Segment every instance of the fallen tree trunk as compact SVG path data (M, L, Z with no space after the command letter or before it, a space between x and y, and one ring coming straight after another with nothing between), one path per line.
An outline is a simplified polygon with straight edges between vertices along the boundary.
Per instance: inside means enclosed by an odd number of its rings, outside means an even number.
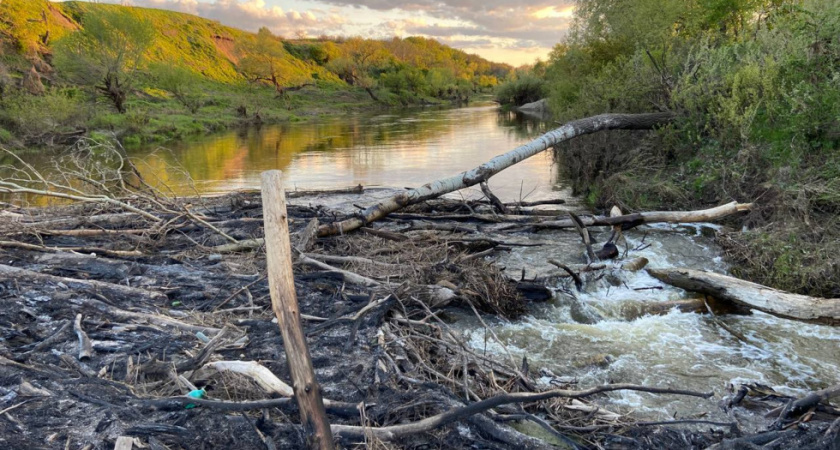
M816 323L840 325L840 299L827 299L788 293L750 282L715 273L688 269L647 269L649 274L663 282L690 291L699 292L723 300L732 302L784 318Z
M736 202L731 202L726 204L705 210L685 211L657 211L636 213L610 217L604 216L585 216L579 217L584 226L620 226L625 230L642 224L657 223L686 223L709 222L737 213L752 210L752 204L740 204ZM538 222L534 226L541 229L563 229L576 227L571 219Z
M653 113L649 114L605 114L570 122L530 142L497 157L471 170L446 178L429 183L420 187L402 192L362 211L357 216L338 222L321 225L317 234L321 237L339 234L355 230L402 208L481 183L503 170L560 143L578 136L611 129L647 129L670 122L674 116L670 113Z

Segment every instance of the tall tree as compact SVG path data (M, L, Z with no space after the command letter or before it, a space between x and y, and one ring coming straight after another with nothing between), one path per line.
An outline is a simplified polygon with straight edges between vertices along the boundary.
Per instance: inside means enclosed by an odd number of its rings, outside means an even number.
M64 76L78 84L90 86L111 101L119 113L126 113L126 102L146 52L154 42L155 32L151 23L127 12L109 8L101 8L87 13L82 20L82 29L65 37L57 43L55 51L55 65Z

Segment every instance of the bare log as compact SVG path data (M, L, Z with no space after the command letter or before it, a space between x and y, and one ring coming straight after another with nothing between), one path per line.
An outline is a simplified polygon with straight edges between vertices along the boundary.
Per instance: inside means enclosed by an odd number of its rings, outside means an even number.
M381 218L404 207L427 200L481 183L503 170L560 143L579 136L603 130L618 129L647 129L670 122L674 116L670 113L638 114L637 115L617 114L606 114L570 122L530 142L499 156L471 170L446 178L429 183L420 187L402 192L362 211L359 215L342 221L323 225L319 228L319 237L327 236L349 232Z
M168 407L172 405L180 405L195 404L204 407L225 411L246 411L277 407L285 409L289 407L294 401L293 397L287 397L250 401L243 401L239 402L203 399L198 399L191 397L184 396L145 400L142 404L154 407ZM344 402L332 401L324 398L325 407L328 413L343 417L354 418L358 418L360 413L364 409L364 405Z
M304 264L319 268L323 270L341 274L343 276L344 280L350 283L368 287L374 287L379 286L383 283L372 279L349 271L343 270L319 261L302 254L299 254L299 261Z
M817 323L840 325L840 299L827 299L788 293L750 282L715 273L688 269L647 269L648 273L663 282L686 290L703 293L721 300L732 302L784 318Z
M275 170L263 172L261 179L268 279L273 309L277 317L283 339L283 344L292 378L294 394L300 409L301 419L308 448L313 449L330 450L334 448L331 430L326 415L320 387L315 377L310 354L302 329L299 309L295 290L292 266L292 256L285 196L282 183L282 172Z
M724 205L704 210L688 211L661 211L643 212L611 217L599 216L579 217L585 226L619 226L623 229L632 228L641 224L654 223L686 223L709 222L723 218L737 213L752 210L753 204L740 204L736 202L731 202ZM572 228L576 225L570 220L559 220L557 221L544 221L536 223L535 227L541 229L561 229Z
M77 314L74 323L74 330L79 340L79 353L78 360L89 359L93 354L93 349L92 344L86 333L84 331L81 324L82 318L82 314Z

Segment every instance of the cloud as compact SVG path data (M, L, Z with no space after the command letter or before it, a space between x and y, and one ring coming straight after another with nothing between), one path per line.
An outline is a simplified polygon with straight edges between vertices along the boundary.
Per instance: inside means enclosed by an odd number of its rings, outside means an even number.
M291 36L300 31L304 31L311 35L329 34L333 35L342 33L346 19L337 14L327 12L319 10L301 11L291 10L287 11L280 7L267 5L265 0L217 0L210 3L193 0L131 0L130 4L135 6L171 10L195 15L205 18L218 21L228 26L254 31L261 27L266 27L276 34L280 35ZM116 3L122 0L107 0Z
M420 34L460 48L484 48L487 40L506 48L526 49L530 52L546 54L564 37L571 23L574 4L572 0L390 0L319 0L320 2L342 7L394 12L421 12L426 19L421 25L415 20L406 20L401 24L389 23L384 26L403 35ZM483 44L467 45L480 40ZM529 54L522 58L533 56Z
M303 30L309 35L358 35L375 38L388 38L394 36L420 35L436 39L453 47L472 50L497 47L501 49L522 49L523 53L517 61L504 60L516 63L529 62L524 59L547 55L551 48L562 39L569 27L574 4L573 0L312 0L302 2L284 2L293 6L285 9L274 5L280 1L267 0L131 0L133 5L180 11L219 21L226 25L253 31L264 25L279 35L292 36ZM121 0L105 0L116 3Z

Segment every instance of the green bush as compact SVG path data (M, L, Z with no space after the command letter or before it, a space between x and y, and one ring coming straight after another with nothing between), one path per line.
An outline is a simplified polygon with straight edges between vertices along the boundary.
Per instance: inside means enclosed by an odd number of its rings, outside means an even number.
M547 86L545 80L530 74L525 74L510 78L499 85L496 89L495 97L500 104L505 105L519 106L540 100L547 95Z
M29 142L48 142L53 135L76 130L84 125L88 116L86 108L77 97L68 95L60 90L52 89L47 91L44 95L34 96L19 92L8 96L0 102L0 124L23 140Z

